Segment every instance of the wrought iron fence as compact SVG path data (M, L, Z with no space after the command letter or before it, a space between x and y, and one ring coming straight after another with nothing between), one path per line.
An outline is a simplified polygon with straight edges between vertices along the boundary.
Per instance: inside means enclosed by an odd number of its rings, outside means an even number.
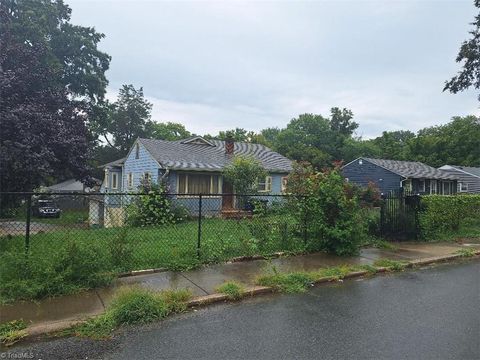
M421 196L413 193L399 191L397 192L391 192L382 196L382 200L380 212L380 233L382 237L389 238L393 238L397 240L401 240L418 239L420 236L419 214L421 206Z
M239 256L266 255L278 252L303 252L309 248L308 213L302 205L305 200L303 196L262 194L249 195L241 194L228 194L208 195L204 194L136 193L0 193L0 253L27 253L31 259L50 261L64 253L89 254L98 261L108 262L112 270L120 271L164 267L172 269L192 267L199 263L225 261Z

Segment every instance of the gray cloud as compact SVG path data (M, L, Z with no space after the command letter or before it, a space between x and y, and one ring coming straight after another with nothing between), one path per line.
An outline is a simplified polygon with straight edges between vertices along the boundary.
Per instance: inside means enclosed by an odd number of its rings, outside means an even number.
M154 118L159 121L175 121L184 123L188 128L197 133L213 132L237 126L255 130L271 126L283 126L292 118L303 112L317 112L327 115L331 106L352 108L360 125L359 134L368 137L378 135L383 130L405 129L416 130L423 127L447 122L451 116L478 113L476 94L472 91L455 95L442 93L443 82L460 69L454 60L460 44L467 36L474 13L473 1L430 2L420 1L290 2L248 2L72 1L73 22L95 27L107 35L100 46L113 57L109 74L111 97L124 82L144 87L145 93L154 104Z

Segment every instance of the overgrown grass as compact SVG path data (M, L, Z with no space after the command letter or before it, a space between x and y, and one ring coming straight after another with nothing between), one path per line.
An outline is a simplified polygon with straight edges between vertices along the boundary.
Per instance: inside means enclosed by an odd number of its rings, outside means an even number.
M7 323L0 324L0 343L6 346L10 346L17 342L28 335L25 329L27 326L25 322L21 320L15 320Z
M232 281L228 281L219 286L215 289L218 292L225 294L231 300L238 300L242 298L244 294L245 290L244 286L236 282Z
M389 270L394 271L401 271L405 269L408 263L409 262L386 259L379 259L375 261L373 265L377 267L383 267Z
M462 257L472 257L476 255L476 253L475 249L469 248L463 248L458 250L454 253L459 255Z
M292 293L304 292L318 280L324 278L329 278L334 280L338 280L342 279L350 273L360 271L367 271L372 274L377 271L374 267L367 265L342 265L340 266L330 267L308 272L279 273L275 267L272 268L271 273L261 276L257 279L257 284L259 285L272 287L281 292Z
M108 338L114 330L123 325L140 324L150 323L164 318L171 314L185 311L187 307L187 302L191 297L191 293L186 290L173 290L158 292L138 287L129 287L120 289L104 314L91 319L85 323L71 328L71 333L76 335L98 339Z
M202 263L221 262L237 256L247 256L257 254L270 254L277 251L300 252L304 250L304 241L293 219L287 215L251 219L231 220L217 218L203 219L200 259L197 255L197 239L198 221L191 221L165 226L137 228L132 227L89 229L75 227L55 229L45 233L32 234L30 238L30 248L28 257L24 256L25 246L24 236L8 236L0 237L0 255L2 259L0 263L0 304L18 299L38 299L49 296L63 295L89 288L108 285L117 272L162 267L174 270L183 270L195 268Z

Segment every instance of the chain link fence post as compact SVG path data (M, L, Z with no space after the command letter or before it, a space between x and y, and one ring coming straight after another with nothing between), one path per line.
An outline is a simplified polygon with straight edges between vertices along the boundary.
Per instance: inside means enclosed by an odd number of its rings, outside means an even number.
M26 222L25 243L25 254L28 255L30 246L30 231L31 215L32 195L28 193L27 197L26 206Z
M199 195L198 212L198 224L197 243L197 258L200 259L201 238L202 230L202 194Z

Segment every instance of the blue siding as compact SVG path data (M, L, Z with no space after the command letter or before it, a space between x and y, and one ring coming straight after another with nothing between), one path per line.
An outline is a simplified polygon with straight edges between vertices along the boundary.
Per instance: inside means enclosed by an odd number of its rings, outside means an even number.
M139 158L137 159L134 157L136 156L135 145L133 147L124 164L123 185L124 191L136 191L140 185L140 182L145 172L149 172L151 177L152 182L157 183L158 179L159 169L160 168L158 163L150 154L140 142L139 153ZM128 177L129 172L133 174L133 186L129 188L127 185Z
M343 167L342 172L343 176L351 182L361 186L367 186L370 181L376 184L382 193L386 193L393 190L398 190L400 187L400 183L403 178L399 175L369 162L363 159L363 164L360 164L358 159Z

